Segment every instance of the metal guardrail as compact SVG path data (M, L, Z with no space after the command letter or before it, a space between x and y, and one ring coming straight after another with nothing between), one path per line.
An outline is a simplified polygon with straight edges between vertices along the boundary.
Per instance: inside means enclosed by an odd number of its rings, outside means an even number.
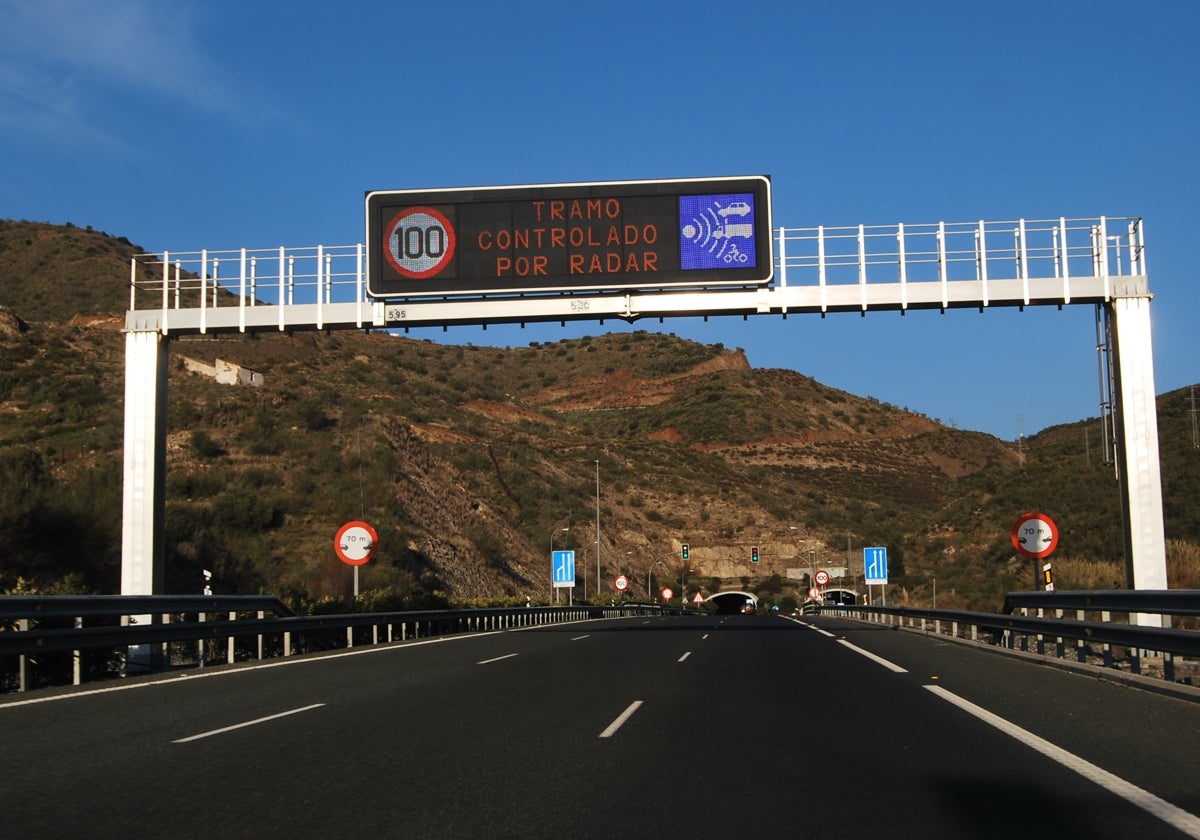
M1007 595L1003 614L962 611L863 605L821 607L820 613L846 615L868 621L902 626L979 641L981 631L988 633L990 643L1015 648L1020 644L1026 651L1035 645L1037 653L1044 655L1047 639L1053 642L1057 658L1066 658L1066 641L1072 641L1079 662L1088 662L1089 656L1101 657L1106 668L1117 668L1115 648L1125 648L1130 673L1141 674L1143 659L1150 654L1161 655L1164 680L1175 682L1177 657L1200 656L1200 632L1111 621L1112 613L1160 615L1164 617L1200 615L1200 590L1132 591L1017 592ZM1074 620L1062 617L1070 609L1076 613ZM1098 614L1098 620L1087 620L1087 613ZM1045 616L1047 610L1055 612L1053 619ZM1027 615L1030 609L1039 611L1037 616ZM1020 609L1025 615L1012 614Z
M219 640L226 640L225 662L231 664L240 659L256 659L440 635L493 630L627 615L672 612L653 605L523 607L297 616L276 598L265 596L0 596L0 693L14 686L20 691L28 690L37 675L43 684L83 683L86 672L99 671L103 677L124 676L136 669L144 671L203 665L223 659L213 657ZM65 675L69 664L71 677L54 680L54 675ZM197 646L192 650L180 646L190 642ZM141 651L131 662L129 651ZM85 667L85 651L92 661Z
M1008 614L1019 608L1105 611L1183 616L1200 616L1200 590L1069 590L1051 592L1036 591L1012 592L1006 596L1003 612Z
M0 620L29 619L56 617L87 617L204 612L269 612L279 616L296 614L275 596L224 596L114 595L110 596L0 596Z

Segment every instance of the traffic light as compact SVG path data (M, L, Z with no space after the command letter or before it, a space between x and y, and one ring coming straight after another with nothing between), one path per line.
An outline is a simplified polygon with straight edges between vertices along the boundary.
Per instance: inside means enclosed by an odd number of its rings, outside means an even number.
M752 562L757 563L759 562L759 549L757 546L753 546L751 550L751 556Z
M686 542L681 545L681 551L682 559L686 562L689 558L689 546Z

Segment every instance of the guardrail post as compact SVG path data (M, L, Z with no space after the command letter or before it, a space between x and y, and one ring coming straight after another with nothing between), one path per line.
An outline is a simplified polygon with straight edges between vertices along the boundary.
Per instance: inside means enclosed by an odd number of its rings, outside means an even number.
M227 640L227 664L235 664L235 652L236 640L234 636L230 635ZM228 617L231 622L235 620L237 615L236 612L229 612Z
M29 661L26 655L20 654L18 664L18 690L23 693L29 689L30 676ZM18 628L20 632L27 632L29 629L29 619L18 619Z
M206 644L205 640L202 636L197 642L198 667L203 668L205 664L206 654ZM206 613L202 612L197 614L197 619L200 624L206 621Z
M82 683L82 653L80 649L74 649L72 653L73 677L73 685L78 686ZM81 630L83 626L83 616L76 616L74 619L74 627Z
M1087 657L1087 647L1084 640L1081 638L1076 640L1076 644L1077 662L1086 663ZM1081 609L1076 611L1076 620L1081 621L1085 621L1085 611Z
M292 655L291 635L291 631L284 631L283 636L283 655L287 657Z
M264 647L263 636L260 632L257 636L257 656L258 660L262 660L264 657ZM261 622L264 618L264 611L257 611L257 617Z
M1110 668L1114 667L1111 645L1109 642L1104 642L1103 646L1104 666ZM1102 611L1101 615L1102 621L1108 623L1111 619L1111 615L1109 611Z
M353 631L353 626L349 624L346 628L347 648L351 648L354 646Z

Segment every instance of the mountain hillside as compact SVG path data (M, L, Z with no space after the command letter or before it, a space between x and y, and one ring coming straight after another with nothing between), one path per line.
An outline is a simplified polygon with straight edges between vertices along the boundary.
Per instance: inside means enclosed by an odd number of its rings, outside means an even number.
M809 568L844 568L861 581L863 546L887 545L891 564L891 602L929 603L935 578L939 605L995 609L1005 591L1032 585L1034 563L1014 555L1008 535L1017 516L1044 509L1063 533L1055 561L1060 585L1076 588L1123 585L1119 493L1111 467L1103 466L1097 420L1049 429L1016 445L980 433L953 429L887 404L846 393L793 371L752 369L741 351L641 330L507 348L441 345L375 331L174 338L170 345L167 495L167 580L171 592L199 592L208 568L218 591L280 593L299 605L332 602L349 594L352 574L332 553L332 536L343 522L364 518L380 533L379 555L360 572L365 601L374 604L500 603L550 600L548 551L573 548L581 581L574 598L595 598L598 561L602 598L616 597L610 582L620 572L632 577L640 598L652 563L655 581L710 592L723 585L751 586L776 604L802 597ZM140 248L97 231L0 220L0 589L115 592L119 587L124 323L130 259ZM1200 482L1186 393L1159 398L1173 585L1200 585L1200 524L1194 515ZM678 556L683 542L690 544L689 567Z

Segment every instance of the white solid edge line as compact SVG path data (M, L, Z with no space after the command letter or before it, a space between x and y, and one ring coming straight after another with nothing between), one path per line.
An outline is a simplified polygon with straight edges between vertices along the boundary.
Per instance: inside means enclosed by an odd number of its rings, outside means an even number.
M843 639L838 639L839 643L867 658L883 666L896 673L908 673L906 669L859 647Z
M295 709L260 718L175 740L170 743L184 743L197 740L243 728L321 707L327 704L317 703L308 706Z
M94 695L182 683L186 681L250 673L262 670L326 662L347 657L386 652L401 651L433 644L442 644L510 632L516 630L497 630L470 634L386 643L319 655L301 655L254 663L239 663L238 668L202 669L196 671L176 673L165 677L140 682L106 686L63 694L0 703L0 711L8 708L77 699Z
M1193 838L1200 838L1200 818L1018 726L978 706L939 686L927 685L923 686L936 695L1111 792L1121 797Z
M443 644L503 634L542 629L548 625L530 625L530 626L409 640L394 640L390 643L357 647L339 652L313 656L303 655L253 663L238 663L238 667L177 673L161 678L117 685L109 685L62 694L9 701L0 701L0 711L10 708L76 699L101 694L179 683L183 681L242 674L268 669L332 661L340 658L386 652L401 651L433 644ZM560 622L556 626L584 623L580 621Z
M608 738L615 734L621 727L637 710L642 705L643 701L637 700L629 705L598 737L603 738Z

